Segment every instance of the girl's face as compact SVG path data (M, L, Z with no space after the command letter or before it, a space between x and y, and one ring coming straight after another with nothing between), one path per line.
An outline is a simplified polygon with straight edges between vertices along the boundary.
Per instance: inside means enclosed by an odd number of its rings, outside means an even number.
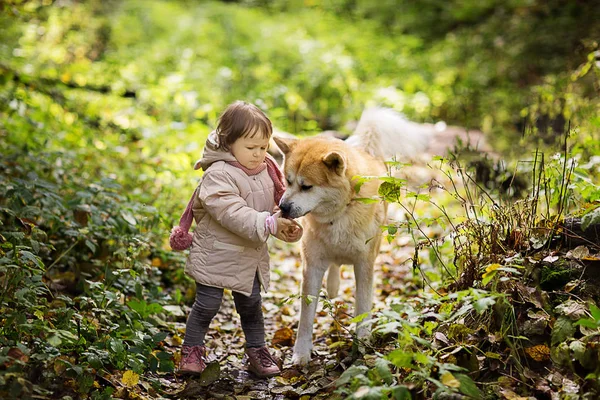
M259 166L264 161L269 142L269 139L264 137L258 137L261 135L258 135L252 138L248 137L240 137L231 145L230 150L238 162L243 166L249 169L253 169Z

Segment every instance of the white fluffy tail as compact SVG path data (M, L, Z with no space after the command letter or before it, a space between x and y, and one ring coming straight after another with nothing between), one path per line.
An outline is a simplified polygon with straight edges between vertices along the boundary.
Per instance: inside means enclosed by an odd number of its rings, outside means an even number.
M327 282L326 286L327 290L327 294L330 299L337 297L339 289L340 283L340 266L332 264L329 268L327 275Z
M358 124L352 136L347 139L346 143L358 147L376 157L388 159L396 155L405 158L414 158L426 151L432 137L431 129L410 121L394 110L386 108L369 108L364 111Z

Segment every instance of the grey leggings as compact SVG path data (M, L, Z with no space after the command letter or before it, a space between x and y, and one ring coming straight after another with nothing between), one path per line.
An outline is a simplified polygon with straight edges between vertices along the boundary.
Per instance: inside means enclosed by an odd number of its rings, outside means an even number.
M203 345L206 334L209 328L210 323L219 310L222 301L223 289L208 286L196 283L196 298L186 324L186 330L183 344L187 346ZM260 347L265 346L265 334L260 291L260 283L257 275L254 281L252 293L249 297L237 292L232 292L236 309L240 316L242 328L246 338L246 347Z

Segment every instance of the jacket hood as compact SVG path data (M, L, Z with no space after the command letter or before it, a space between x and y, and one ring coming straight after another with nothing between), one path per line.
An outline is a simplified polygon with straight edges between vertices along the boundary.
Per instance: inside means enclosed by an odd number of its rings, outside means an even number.
M196 162L194 166L195 171L201 168L204 172L214 163L220 161L224 161L226 162L231 161L235 162L236 160L232 153L221 149L217 149L219 139L216 131L212 131L209 135L206 141L202 157L198 160Z

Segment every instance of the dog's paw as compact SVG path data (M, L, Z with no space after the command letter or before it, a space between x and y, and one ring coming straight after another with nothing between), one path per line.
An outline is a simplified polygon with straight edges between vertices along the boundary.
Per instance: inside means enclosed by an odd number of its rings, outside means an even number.
M292 364L298 366L303 366L307 365L310 361L311 359L311 355L310 351L302 353L296 352L294 352L292 358Z

